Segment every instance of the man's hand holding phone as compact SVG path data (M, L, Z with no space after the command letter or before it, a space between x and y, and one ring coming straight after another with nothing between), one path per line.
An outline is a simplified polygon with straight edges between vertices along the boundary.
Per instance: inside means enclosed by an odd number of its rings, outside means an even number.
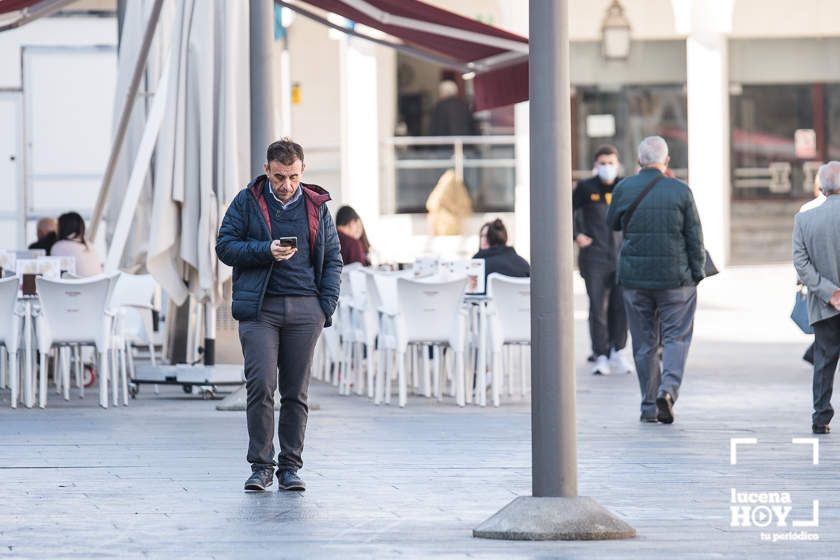
M282 240L273 240L271 244L271 251L273 258L277 261L282 261L290 259L297 251L296 244L293 246Z

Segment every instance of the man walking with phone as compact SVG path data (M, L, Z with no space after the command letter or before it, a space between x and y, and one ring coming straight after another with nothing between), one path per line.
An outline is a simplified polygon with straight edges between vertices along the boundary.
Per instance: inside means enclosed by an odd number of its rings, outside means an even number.
M233 267L233 317L239 321L239 334L243 351L246 382L249 443L247 458L253 472L244 485L246 490L263 491L272 484L276 466L279 486L282 490L305 490L305 484L296 472L302 467L302 455L308 411L308 392L313 351L322 328L329 325L338 300L342 262L337 231L325 203L331 198L323 188L300 182L305 168L303 147L285 138L268 146L264 174L255 178L236 196L225 214L216 243L216 252L221 261ZM279 454L274 461L274 392L278 387L281 399L278 428Z

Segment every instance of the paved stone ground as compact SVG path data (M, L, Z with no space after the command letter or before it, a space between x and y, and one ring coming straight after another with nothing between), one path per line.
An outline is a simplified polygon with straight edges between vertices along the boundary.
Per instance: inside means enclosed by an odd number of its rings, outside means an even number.
M376 407L359 397L338 397L332 387L314 385L313 397L322 407L310 416L304 474L310 488L305 494L246 494L240 491L248 470L244 462L246 438L243 413L215 412L215 402L196 400L170 388L157 398L146 388L129 408L99 410L93 398L65 403L53 397L47 410L7 409L8 393L0 401L0 558L85 558L108 557L196 558L271 557L279 558L460 557L501 558L837 558L840 541L840 444L834 435L821 438L820 465L812 465L810 447L790 444L791 437L809 437L810 372L799 358L808 342L788 321L794 275L787 266L733 269L703 286L694 345L674 426L639 424L638 389L634 376L592 377L586 366L585 298L577 285L579 493L591 496L635 527L639 536L628 541L557 543L504 542L473 539L470 530L516 496L530 493L530 417L527 402L506 402L500 409L458 408L450 401L437 404L415 396L405 409ZM759 528L730 528L730 490L791 492L791 519L809 519L813 498L821 502L817 542L762 542ZM729 465L730 437L756 437L760 445L742 448L738 466ZM767 528L770 533L802 529Z

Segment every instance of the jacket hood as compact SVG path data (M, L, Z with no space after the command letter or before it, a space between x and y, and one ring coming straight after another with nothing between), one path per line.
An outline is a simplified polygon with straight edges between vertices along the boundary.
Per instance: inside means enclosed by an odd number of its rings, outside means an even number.
M319 206L331 200L330 193L320 186L301 182L300 185L304 193L311 202L317 206ZM255 198L259 199L267 179L266 174L262 174L255 177L248 183L247 187Z

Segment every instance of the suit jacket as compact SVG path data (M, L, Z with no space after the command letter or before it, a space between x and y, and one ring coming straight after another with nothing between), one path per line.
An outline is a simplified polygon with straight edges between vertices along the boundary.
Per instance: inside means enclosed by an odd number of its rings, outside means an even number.
M840 286L840 195L831 195L821 206L796 214L793 235L793 262L800 280L808 289L808 301L809 319L811 324L840 314L840 312L828 303L831 297Z

